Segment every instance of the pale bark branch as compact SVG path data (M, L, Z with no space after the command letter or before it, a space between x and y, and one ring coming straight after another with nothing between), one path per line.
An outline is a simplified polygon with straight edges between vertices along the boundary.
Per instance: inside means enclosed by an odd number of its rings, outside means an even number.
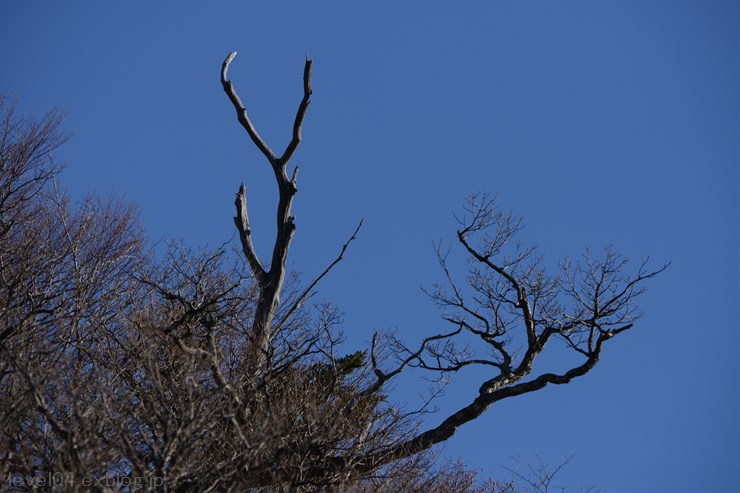
M292 139L280 160L285 165L289 161L299 144L302 138L302 127L308 107L310 103L310 97L312 93L311 80L311 72L312 62L307 56L304 71L304 95L296 114L293 129Z
M233 219L238 230L243 252L249 264L252 271L260 285L263 286L268 282L267 274L257 255L251 240L251 232L247 210L246 191L246 186L242 184L235 198L236 215Z
M237 53L232 51L224 61L221 72L221 81L225 91L236 110L238 119L254 143L269 161L275 176L279 194L276 218L277 226L269 271L265 270L258 258L252 243L247 214L245 187L241 187L236 200L237 214L235 222L239 231L244 253L251 268L259 281L260 294L252 326L253 337L262 356L258 358L256 372L261 373L266 363L273 332L273 319L279 305L279 296L285 276L287 256L295 228L294 218L291 214L292 202L297 191L296 180L298 167L295 168L289 180L285 167L301 141L301 131L312 93L311 82L311 61L307 57L304 69L304 94L296 115L293 128L292 138L281 158L277 157L259 135L249 118L246 110L227 75L229 66Z
M258 148L267 158L271 163L275 163L277 158L273 152L263 140L256 130L248 116L247 111L233 86L232 82L228 78L228 69L231 62L238 53L234 50L228 56L223 63L221 73L221 82L225 91L232 103L237 113L238 120L243 126L254 143Z

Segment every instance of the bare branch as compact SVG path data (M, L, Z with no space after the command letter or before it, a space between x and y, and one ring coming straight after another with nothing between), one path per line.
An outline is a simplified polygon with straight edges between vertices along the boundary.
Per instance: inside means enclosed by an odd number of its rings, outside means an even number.
M600 360L604 343L633 328L640 315L636 302L646 281L666 269L650 271L643 262L634 274L626 274L627 259L608 247L601 258L586 253L578 263L562 262L560 273L550 276L535 248L513 242L522 220L498 210L486 194L471 195L455 241L469 264L466 276L457 281L439 244L435 250L446 281L426 292L440 309L444 328L408 345L393 334L373 335L369 350L344 353L341 311L325 303L318 314L304 307L318 285L342 259L363 225L361 220L334 260L309 283L302 285L294 274L286 277L286 262L296 223L290 211L297 191L298 165L288 174L287 165L300 144L311 93L311 60L305 60L302 99L295 115L290 143L278 158L257 133L227 74L235 52L222 63L221 82L242 126L272 167L279 193L272 258L259 260L252 238L244 184L235 196L235 220L245 261L231 262L224 249L195 254L184 248L171 248L162 259L146 254L131 209L86 199L78 209L53 187L54 163L39 153L58 144L56 116L39 125L15 124L0 107L0 392L10 405L0 407L0 477L43 471L101 478L138 476L163 482L145 486L162 491L408 491L412 492L473 491L473 477L463 471L452 482L421 469L432 447L452 437L459 427L477 418L496 402L572 381L590 372ZM421 407L410 411L389 401L386 389L397 375L421 369L434 384L451 382L456 373L478 377L477 390L454 411L423 429L421 418L443 387L433 384ZM543 374L536 362L552 338L561 337L576 362ZM556 470L529 485L546 491ZM383 483L386 475L395 475L412 483Z
M259 261L252 243L247 214L245 186L242 185L236 199L237 214L235 222L240 234L243 251L252 270L259 282L260 288L259 302L256 310L252 328L253 337L263 356L255 363L257 367L256 372L263 371L274 331L273 320L279 304L279 298L285 275L288 252L295 229L294 218L291 214L292 203L297 190L296 182L298 167L295 168L289 180L285 167L300 143L302 127L312 94L311 81L311 61L307 58L304 70L304 95L296 115L292 138L282 157L278 158L260 137L249 118L246 110L227 75L229 65L237 53L232 51L224 62L221 71L221 81L224 89L237 112L238 120L246 130L253 142L269 161L274 173L278 187L279 195L276 218L277 226L269 272L265 269Z
M311 80L311 72L312 62L307 55L304 70L304 95L297 111L293 128L292 138L280 160L284 167L292 156L299 144L302 138L302 127L306 112L310 103L310 97L312 93Z
M302 293L298 297L275 327L281 327L306 300L312 296L312 291L315 287L333 268L337 264L344 258L344 255L350 244L356 237L363 224L364 219L362 219L349 239L344 244L338 256L320 275L316 277Z
M247 210L246 191L246 186L242 183L235 199L236 215L233 220L238 229L244 255L247 259L251 269L262 287L268 282L268 275L258 258L251 239L251 232Z
M257 147L266 157L271 164L275 165L277 158L273 152L263 140L256 130L248 116L247 111L227 75L230 64L237 54L234 50L227 57L223 63L221 73L221 82L226 93L233 105L237 113L238 120L245 129L252 140Z

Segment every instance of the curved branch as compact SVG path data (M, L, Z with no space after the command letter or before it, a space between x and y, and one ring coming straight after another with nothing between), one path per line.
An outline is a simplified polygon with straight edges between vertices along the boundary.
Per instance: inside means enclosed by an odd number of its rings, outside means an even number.
M456 431L458 427L477 418L495 402L508 398L539 390L550 384L562 385L568 383L575 378L585 375L598 363L603 342L610 339L612 335L602 334L598 339L595 350L584 363L562 374L545 373L532 380L513 385L505 374L498 378L498 388L487 390L481 389L480 394L469 404L448 417L438 426L421 433L389 450L370 453L356 462L355 468L363 471L375 468L380 464L384 464L416 454L450 438ZM338 457L337 465L346 467Z
M273 152L263 140L256 130L248 116L247 111L233 86L232 82L227 78L228 69L230 64L237 54L234 50L228 56L223 63L221 73L221 81L223 88L233 105L236 111L238 120L245 129L254 143L273 165L277 162L277 158Z
M296 114L293 129L292 139L280 160L284 167L292 156L299 144L302 138L302 127L306 112L310 103L310 97L312 93L311 82L311 72L312 62L307 55L304 70L304 95Z
M246 186L242 183L235 199L236 215L233 219L238 230L243 252L250 266L250 267L260 286L266 285L268 281L267 273L263 267L257 255L251 240L251 232L247 210L246 199Z
M475 259L489 267L508 281L517 294L517 302L515 306L521 310L523 315L528 337L528 343L530 346L535 345L536 337L533 314L528 300L526 290L520 284L517 279L501 267L493 263L488 256L482 255L470 245L466 239L464 231L458 231L458 238L461 243L466 249Z

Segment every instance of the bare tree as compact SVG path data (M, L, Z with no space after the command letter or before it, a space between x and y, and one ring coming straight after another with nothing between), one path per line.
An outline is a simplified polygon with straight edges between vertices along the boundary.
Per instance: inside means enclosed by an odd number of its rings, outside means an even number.
M49 113L39 122L16 118L13 107L0 100L3 125L0 129L0 217L2 224L0 239L0 394L0 471L6 479L12 474L33 475L40 469L54 471L81 467L98 445L97 437L84 428L90 423L86 418L96 402L96 394L107 389L98 385L104 376L98 371L107 354L111 337L120 336L121 320L130 310L126 272L137 260L140 250L141 235L134 210L117 202L89 197L73 212L68 200L56 187L56 168L48 155L64 140L59 131L61 116L55 112Z
M90 197L74 208L56 184L56 169L49 155L61 142L59 114L51 113L38 122L16 118L7 104L0 107L3 123L0 139L0 474L13 491L315 491L458 491L514 492L514 483L478 482L476 474L457 463L438 462L433 446L451 438L458 427L477 418L495 402L570 381L587 373L599 362L605 342L633 327L640 314L635 304L646 280L658 274L642 264L630 276L626 260L610 248L598 259L587 252L579 262L562 261L559 272L550 275L535 249L514 244L521 220L500 210L484 193L470 196L461 220L456 242L469 260L469 270L462 284L448 266L448 253L438 248L439 262L446 281L427 292L441 310L449 331L429 335L413 347L389 334L375 334L369 349L343 352L340 311L330 304L309 305L319 282L343 259L362 222L327 268L306 284L286 271L287 257L296 226L291 210L297 187L297 167L287 168L298 147L311 96L311 60L305 62L302 96L287 149L278 157L259 135L228 76L232 52L221 67L221 82L243 128L271 166L278 186L277 230L269 263L261 261L253 245L244 184L236 194L234 220L242 247L236 256L226 248L195 252L173 242L163 257L150 253L133 209L119 202ZM479 366L489 371L477 394L433 428L421 428L426 409L405 409L388 400L388 384L412 367L442 378ZM534 362L558 338L580 361L555 373L536 373ZM547 486L548 475L535 472L532 484Z
M375 379L356 393L359 399L379 394L388 382L410 366L442 373L458 372L473 366L484 366L492 371L492 377L482 382L478 394L466 405L433 428L351 457L339 455L308 470L308 475L347 471L364 474L386 464L412 456L450 438L458 427L478 417L495 402L541 389L550 384L565 384L589 372L599 361L604 343L631 328L640 315L634 301L644 290L643 282L666 269L648 270L644 261L632 275L626 273L627 259L608 247L601 259L595 258L587 251L582 262L563 261L559 275L548 275L534 248L516 247L507 255L513 239L522 226L519 218L499 211L487 195L474 194L468 199L457 235L458 241L470 258L469 286L465 291L455 282L446 262L446 255L438 250L439 261L448 282L448 288L437 286L428 294L444 312L444 319L451 324L451 331L428 336L413 351L395 339L390 339L398 364L388 367L379 364L376 350L380 337L374 335L370 358ZM237 52L233 52L225 59L221 74L222 84L237 112L240 123L274 168L279 188L278 231L273 264L278 257L283 267L288 245L280 230L294 231L293 219L285 215L283 203L289 204L296 190L295 170L287 188L285 164L297 147L311 91L310 81L311 61L307 60L304 72L304 97L298 110L292 140L282 158L277 158L259 136L227 75L228 69ZM583 358L582 362L559 373L543 373L531 377L535 360L555 336ZM251 244L248 220L237 221L247 259L257 277L262 271ZM473 336L478 346L460 348L458 341L464 335ZM246 217L243 185L237 198L237 209ZM270 331L260 327L257 333L266 334ZM269 336L262 342L269 346ZM524 351L517 350L519 342Z
M228 66L237 53L233 51L223 63L221 74L222 85L237 112L238 119L254 143L266 158L274 172L279 192L279 202L277 208L277 230L270 264L268 269L260 261L253 246L247 210L246 188L243 183L237 193L235 204L236 208L235 223L239 231L243 251L259 287L258 304L254 317L252 333L257 345L262 351L258 366L263 366L268 359L268 351L272 334L272 323L279 304L280 293L285 276L287 255L295 229L294 218L291 214L292 203L297 190L296 182L298 167L294 168L290 180L287 174L287 166L302 139L302 126L309 105L312 92L311 85L311 61L307 59L304 70L303 90L304 94L296 115L291 140L280 158L264 142L252 124L240 99L227 77Z

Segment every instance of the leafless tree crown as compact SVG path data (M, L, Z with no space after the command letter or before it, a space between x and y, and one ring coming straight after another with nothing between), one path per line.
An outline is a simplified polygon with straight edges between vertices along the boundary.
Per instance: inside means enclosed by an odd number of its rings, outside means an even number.
M310 59L305 62L302 97L297 110L290 143L279 157L260 136L227 74L235 51L222 64L221 83L242 127L273 170L279 193L272 255L268 263L259 258L253 244L244 183L236 193L234 222L238 231L242 258L227 250L193 251L173 242L164 257L150 253L134 209L119 201L88 197L75 208L56 184L57 170L49 155L64 140L59 131L61 117L52 111L38 122L17 117L5 99L0 104L0 474L11 491L351 491L467 491L514 492L514 483L478 483L474 473L455 462L436 466L432 446L450 439L461 425L476 419L495 402L573 380L594 369L607 342L632 328L641 315L635 303L645 281L665 269L649 270L644 262L631 272L626 259L610 247L597 256L588 251L577 261L562 261L558 272L550 273L535 248L514 243L521 219L501 211L487 194L470 195L455 238L459 251L468 257L468 270L461 281L448 265L448 250L436 249L444 282L427 290L448 328L411 345L390 334L376 333L367 349L342 353L341 314L332 304L308 305L319 282L340 262L362 226L362 221L328 267L308 283L287 272L286 261L296 226L291 210L297 187L297 167L287 168L299 145L312 92ZM431 428L421 428L423 409L406 409L389 401L388 386L402 373L415 368L441 380L474 367L485 368L478 392ZM536 373L535 362L557 338L580 360L558 372ZM539 470L538 480L551 477Z

